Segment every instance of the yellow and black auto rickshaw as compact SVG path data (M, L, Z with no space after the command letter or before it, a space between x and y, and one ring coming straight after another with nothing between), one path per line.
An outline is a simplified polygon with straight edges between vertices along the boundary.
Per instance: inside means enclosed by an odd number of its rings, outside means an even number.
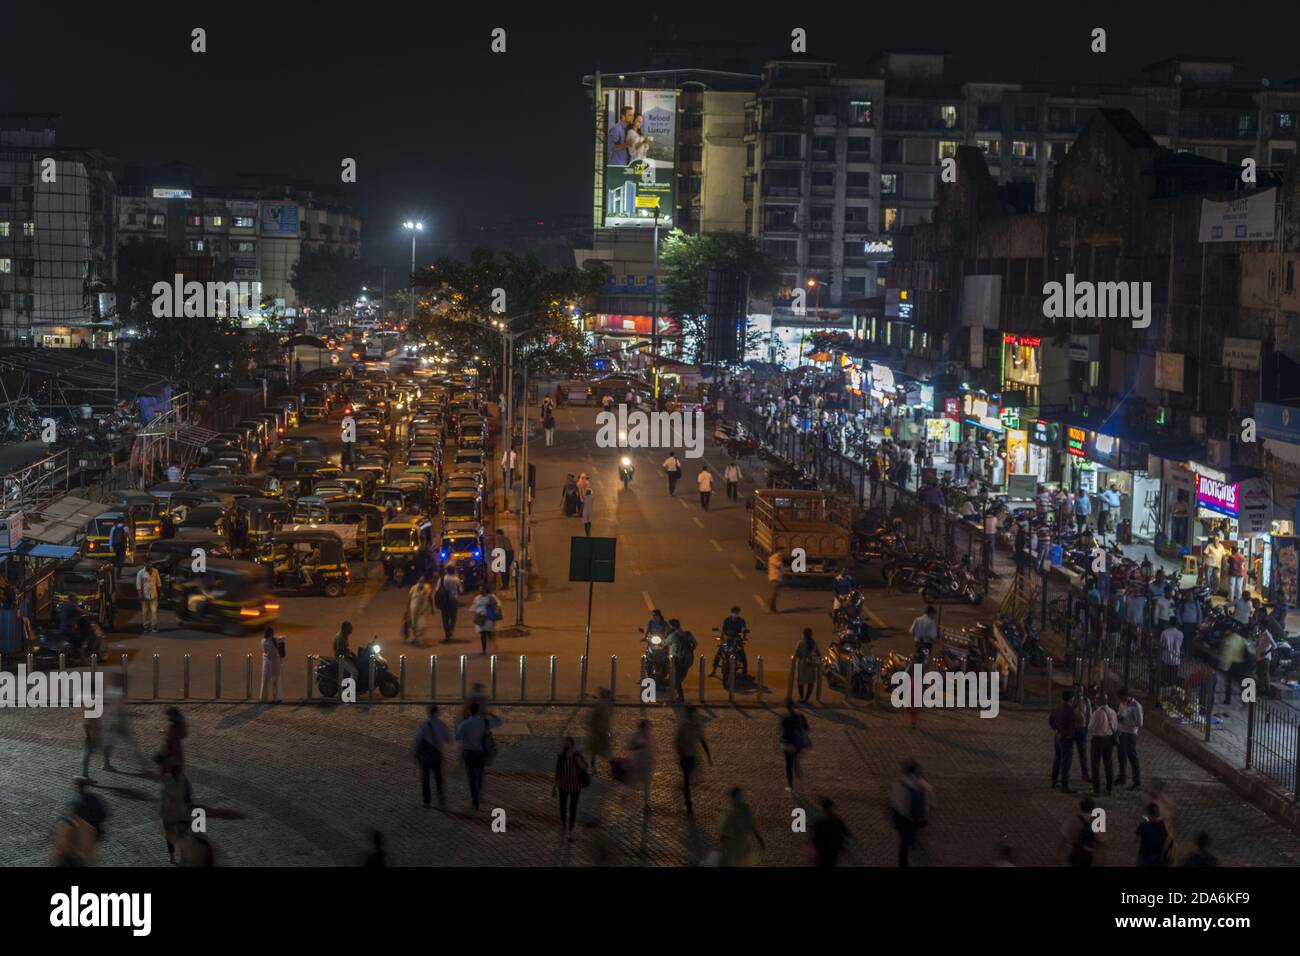
M428 514L424 504L425 496L422 482L409 482L405 484L382 484L375 487L373 503L386 511L391 506L395 512L394 518L401 516L414 516Z
M178 622L183 626L219 629L222 633L235 635L249 631L259 631L279 617L280 603L274 596L270 570L265 566L251 562L209 558L203 565L203 571L195 571L193 565L180 562L175 566L170 585Z
M164 506L154 496L147 492L131 491L117 491L110 496L109 503L118 508L128 516L128 524L133 528L135 548L145 548L162 536L162 514Z
M352 496L355 500L369 502L377 483L374 474L356 469L342 473L334 480L341 482L352 491Z
M405 584L414 577L417 555L421 545L421 519L409 516L404 516L385 524L382 533L382 561L386 578L394 583Z
M112 565L106 562L73 558L64 562L55 570L52 588L52 602L56 608L70 599L84 612L92 617L105 630L113 631L116 614L116 599L115 576Z
M83 553L86 558L97 560L111 560L115 557L112 545L112 535L113 529L119 521L124 522L127 530L125 560L128 564L133 562L135 547L134 534L131 530L131 516L123 511L110 511L102 513L88 521L84 530Z
M251 497L237 500L236 510L243 525L243 535L245 546L252 560L261 561L269 555L271 538L283 525L292 521L294 508L289 502L275 499Z
M373 504L352 500L327 502L328 517L327 524L336 525L356 525L356 533L354 551L365 560L380 556L382 552L383 530L385 522L384 510Z
M465 588L471 591L477 589L485 578L486 565L481 534L477 528L453 526L442 533L439 554L443 567L454 567Z
M295 500L293 512L293 523L300 524L317 524L328 523L329 515L327 503L323 499L313 496L300 496Z
M208 502L189 509L184 519L176 526L175 537L184 539L197 534L205 535L212 534L224 540L231 549L236 548L233 514L233 505L222 502Z
M271 565L276 589L298 593L324 594L330 598L344 595L350 580L350 570L347 566L342 539L332 531L321 530L282 530L271 536Z

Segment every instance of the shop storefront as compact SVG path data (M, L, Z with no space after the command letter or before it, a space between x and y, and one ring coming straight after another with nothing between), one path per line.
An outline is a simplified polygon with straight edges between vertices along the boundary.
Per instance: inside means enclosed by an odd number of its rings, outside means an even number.
M1023 394L1023 398L1015 403L1036 414L1040 401L1042 341L1039 337L1003 334L1002 357L1002 390L1004 397L1014 393Z
M1060 439L1060 432L1057 424L1038 419L1026 424L1028 441L1025 473L1036 475L1040 482L1051 483L1056 472L1055 459Z
M975 446L976 457L972 468L993 488L1002 488L1006 482L1006 459L1003 445L1004 435L1000 404L997 396L991 396L984 392L968 391L963 396L962 401L964 438Z

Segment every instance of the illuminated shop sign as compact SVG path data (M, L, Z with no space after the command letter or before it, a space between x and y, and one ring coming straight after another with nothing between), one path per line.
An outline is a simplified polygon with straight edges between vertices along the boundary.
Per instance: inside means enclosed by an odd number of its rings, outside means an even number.
M1120 439L1098 433L1094 433L1089 456L1095 462L1114 469L1118 469L1120 460Z
M1059 436L1059 429L1056 424L1040 420L1029 423L1029 440L1033 443L1042 445L1053 446L1057 443Z
M1203 474L1197 474L1197 506L1232 517L1238 514L1238 484L1225 482L1210 478Z
M1003 344L1022 347L1040 347L1042 342L1040 337L1021 336L1003 333Z
M1088 433L1086 430L1071 426L1067 427L1067 436L1066 445L1067 451L1070 455L1082 458L1086 456Z

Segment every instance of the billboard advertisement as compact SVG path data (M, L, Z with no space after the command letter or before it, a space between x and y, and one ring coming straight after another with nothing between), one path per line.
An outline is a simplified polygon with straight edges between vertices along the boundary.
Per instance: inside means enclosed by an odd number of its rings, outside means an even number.
M676 91L634 88L605 90L604 109L603 225L607 227L635 226L639 227L654 226L658 211L658 224L663 227L673 227L675 159Z
M279 238L295 237L299 236L299 209L297 203L263 203L261 207L261 214L260 235Z
M1199 242L1232 242L1262 240L1273 240L1275 231L1276 189L1270 189L1252 195L1246 198L1222 202L1202 200L1199 233Z
M1198 507L1236 518L1238 510L1238 484L1218 481L1210 478L1203 474L1198 474L1196 502Z
M597 313L589 316L587 326L589 331L606 333L619 332L647 335L652 334L652 317L648 315L634 315ZM659 335L675 336L680 334L680 328L675 319L667 316L658 316Z

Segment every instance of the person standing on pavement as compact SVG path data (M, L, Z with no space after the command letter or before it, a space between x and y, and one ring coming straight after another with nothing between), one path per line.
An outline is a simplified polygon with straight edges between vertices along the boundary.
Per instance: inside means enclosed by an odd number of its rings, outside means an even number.
M444 632L443 643L450 643L455 629L459 606L459 599L464 588L452 565L448 564L435 592L432 599L434 605L441 613Z
M561 830L562 835L567 834L568 842L573 842L577 808L582 789L590 784L590 776L585 758L576 748L575 739L567 735L563 741L562 748L557 757L553 784L552 797L558 794Z
M1165 822L1161 817L1159 806L1153 802L1146 805L1146 812L1136 829L1138 840L1138 848L1136 866L1141 867L1165 867L1173 865L1174 841Z
M513 488L513 481L517 464L517 455L511 439L509 445L503 453L501 461L502 481L502 487L508 511L508 505Z
M1091 743L1092 779L1094 796L1100 794L1102 769L1104 763L1106 794L1111 796L1113 787L1113 761L1118 723L1116 712L1109 706L1105 694L1098 694L1096 705L1087 728Z
M1166 624L1160 635L1161 655L1165 683L1170 684L1177 682L1181 661L1181 654L1184 638L1183 632L1171 619Z
M631 786L641 785L643 798L643 812L648 815L651 811L651 788L654 771L655 758L650 721L643 719L638 722L637 730L629 737L626 756L622 759L626 782Z
M155 566L147 562L140 567L136 575L136 586L141 605L142 617L142 628L145 633L158 632L157 615L161 583L159 574Z
M585 492L583 499L582 510L582 518L585 536L590 537L592 524L594 516L594 494L589 486Z
M280 644L275 635L273 627L267 626L261 642L262 661L261 685L259 695L259 700L266 703L269 699L279 703L282 699L281 676L282 672L282 659L280 649Z
M768 608L771 613L778 613L777 604L778 596L781 589L784 568L785 552L777 549L767 558L767 572L770 589Z
M1256 677L1257 688L1260 694L1265 697L1273 696L1272 692L1270 672L1273 654L1278 645L1268 628L1264 627L1260 629L1255 641L1254 650L1257 670Z
M613 711L613 701L608 688L600 688L596 702L588 715L588 742L587 751L591 758L590 771L594 776L597 770L597 757L609 762L611 755L611 746Z
M1052 765L1051 780L1052 788L1056 788L1059 782L1063 793L1072 792L1069 786L1069 776L1075 740L1075 711L1073 703L1073 691L1067 690L1062 693L1061 703L1049 714L1049 726L1054 730L1054 756Z
M687 815L693 817L693 806L691 786L691 778L697 767L699 753L702 749L711 767L713 762L710 750L697 717L696 707L687 705L678 724L675 736L675 746L681 771L684 801Z
M176 844L187 840L191 832L192 791L182 767L169 761L163 754L158 759L161 766L160 795L159 809L169 860L175 862Z
M1223 672L1225 685L1224 704L1228 706L1232 701L1234 686L1240 687L1243 671L1248 666L1247 657L1247 643L1244 637L1233 628L1224 637L1220 653L1219 669Z
M676 700L682 700L684 696L683 685L690 672L694 662L698 641L690 631L682 628L680 621L675 618L668 622L669 630L665 639L672 662L674 679L674 692ZM652 632L647 628L647 638Z
M1119 695L1121 705L1118 711L1118 771L1116 785L1124 785L1126 778L1126 766L1131 763L1132 771L1132 783L1128 786L1129 791L1139 789L1141 785L1141 774L1137 748L1137 735L1143 723L1143 708L1136 698L1129 694L1127 688L1120 688Z
M1080 535L1087 529L1092 511L1091 498L1086 491L1080 490L1074 498L1074 515L1077 531Z
M697 477L697 482L702 509L707 512L709 509L709 503L711 496L713 484L713 477L707 465L701 465L699 473Z
M556 423L553 412L548 404L543 408L542 423L545 439L545 447L551 447L554 443L554 434Z
M726 467L724 473L724 479L726 483L726 493L729 500L738 501L738 485L742 476L737 461L733 458Z
M1075 720L1075 751L1078 756L1082 778L1086 781L1090 781L1088 754L1088 735L1090 723L1094 714L1093 702L1082 687L1076 687L1074 700Z
M914 619L909 630L914 639L915 651L918 658L925 660L929 660L934 644L938 638L938 629L936 619L936 610L933 605L928 605L923 614Z
M1080 801L1078 811L1067 818L1062 828L1062 841L1067 851L1067 861L1071 867L1082 868L1092 867L1102 847L1103 834L1093 828L1095 804L1091 797L1085 797Z
M488 584L484 581L471 607L472 618L481 642L481 654L486 655L488 651L488 644L493 635L496 623L502 617L500 602L491 592Z
M796 776L802 776L798 761L803 751L811 747L810 729L806 717L795 710L794 701L786 700L786 714L780 719L780 733L781 745L785 760L786 792L793 792L793 784Z
M499 571L495 572L497 590L508 591L509 575L514 559L514 550L512 542L503 528L497 528L493 540L493 547L501 549L504 554L504 569Z
M898 834L898 867L909 868L909 855L916 845L920 831L927 826L932 795L932 788L920 775L919 765L913 760L908 760L903 766L903 776L891 787L890 802L894 824Z
M421 575L408 591L408 606L407 613L410 639L412 643L418 645L423 643L426 636L428 621L434 610L432 589L427 576Z
M805 703L809 701L813 692L821 657L819 647L813 637L813 630L805 627L802 639L798 642L794 650L795 668L800 702Z
M123 519L119 517L110 531L109 542L114 558L114 568L116 572L125 564L129 533Z
M1209 588L1211 596L1217 593L1219 584L1220 572L1224 556L1224 550L1216 536L1211 536L1208 543L1202 551L1202 571L1204 578L1204 582Z
M491 738L491 729L500 726L501 719L489 713L480 715L481 707L479 701L472 701L468 708L468 716L457 725L454 738L462 743L462 758L465 765L473 809L479 812L482 787L484 780L484 769L489 759L489 751L496 747Z
M1241 597L1244 591L1246 568L1246 559L1237 546L1233 545L1227 561L1228 571L1228 602L1235 602Z
M675 453L670 451L669 455L662 465L666 473L668 484L668 492L670 496L675 496L675 489L678 481L682 474L682 470L680 462Z
M423 806L428 809L431 805L430 773L432 774L436 787L439 809L446 810L443 770L443 756L450 741L449 727L438 717L439 707L435 704L429 706L427 716L418 724L412 747L413 755L419 766Z
M999 526L999 521L996 507L989 507L984 516L983 564L986 574L992 575L993 569L994 554L996 547L996 538Z

